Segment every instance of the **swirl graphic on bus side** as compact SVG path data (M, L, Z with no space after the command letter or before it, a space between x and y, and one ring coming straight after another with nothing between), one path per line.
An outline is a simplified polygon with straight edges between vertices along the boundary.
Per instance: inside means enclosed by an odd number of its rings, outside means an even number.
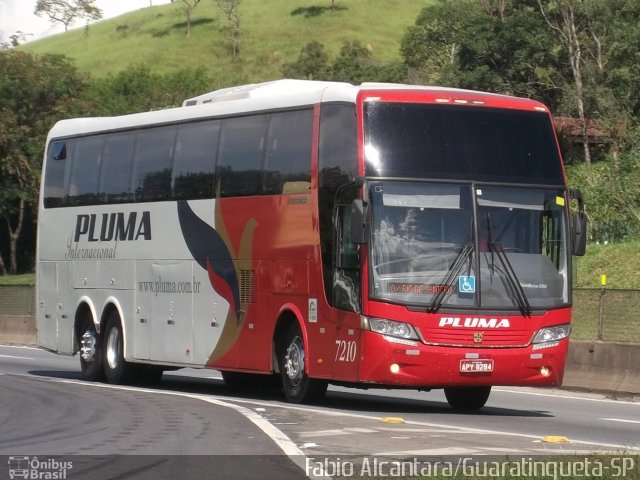
M212 363L224 356L232 348L239 336L243 322L247 315L248 305L243 312L241 308L239 285L239 271L243 265L251 264L252 242L253 233L258 223L253 218L248 221L241 236L238 252L235 252L227 233L220 209L220 200L216 198L215 207L215 229L198 217L185 200L177 202L178 216L181 230L186 244L193 258L201 267L207 271L211 285L216 292L228 302L230 306L221 336L209 359L208 364Z

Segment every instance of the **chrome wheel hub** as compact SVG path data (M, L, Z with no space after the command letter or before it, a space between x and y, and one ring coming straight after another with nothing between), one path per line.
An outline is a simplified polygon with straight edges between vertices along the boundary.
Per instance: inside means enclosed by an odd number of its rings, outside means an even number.
M95 331L87 330L83 335L80 344L80 351L81 357L84 361L88 363L92 363L95 359L96 350L96 346L97 340Z
M284 364L287 376L292 386L295 386L299 384L304 374L304 369L305 355L303 341L299 336L295 336L286 351Z
M120 336L118 328L111 328L108 335L106 345L106 358L108 366L112 371L117 368L119 363L120 353Z

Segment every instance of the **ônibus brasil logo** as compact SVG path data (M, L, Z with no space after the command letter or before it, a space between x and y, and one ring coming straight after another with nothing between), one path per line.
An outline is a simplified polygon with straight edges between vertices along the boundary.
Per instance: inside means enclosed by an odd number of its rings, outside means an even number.
M54 458L49 458L42 460L37 457L19 456L9 456L8 461L9 478L12 480L19 478L37 480L67 480L68 471L73 468L72 462L59 460Z

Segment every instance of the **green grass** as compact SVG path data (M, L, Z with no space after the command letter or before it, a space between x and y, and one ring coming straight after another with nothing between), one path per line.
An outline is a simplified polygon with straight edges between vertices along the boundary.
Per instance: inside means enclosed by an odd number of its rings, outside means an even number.
M602 245L588 244L586 255L575 259L576 265L574 283L578 288L600 288L600 275L606 275L608 288L617 289L640 289L640 239L628 242Z
M0 276L0 285L35 285L35 273L26 273L28 274L12 275L8 275Z
M79 69L100 77L119 72L132 64L148 64L156 73L164 73L183 67L205 67L219 86L280 78L282 65L296 60L303 46L313 40L323 43L329 55L335 58L345 40L357 39L370 50L375 58L383 62L400 60L399 45L408 26L413 25L419 12L429 2L424 0L347 0L336 3L339 8L334 11L326 10L318 16L291 15L294 9L330 5L330 0L244 0L240 6L242 41L240 56L235 60L226 45L222 31L227 22L214 2L202 2L194 11L193 18L194 24L190 39L186 37L185 17L178 3L146 8L91 25L87 33L81 28L26 44L22 48L36 54L52 53L63 54L75 59Z

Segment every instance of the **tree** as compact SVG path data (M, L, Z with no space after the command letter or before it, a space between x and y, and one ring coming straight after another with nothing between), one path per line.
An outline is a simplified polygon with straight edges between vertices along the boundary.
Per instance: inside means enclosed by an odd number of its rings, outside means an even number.
M501 21L505 21L505 15L507 4L507 0L479 0L481 5L488 15L493 16L497 16Z
M193 11L197 6L200 2L200 0L181 0L184 5L184 10L186 17L187 21L187 25L186 36L190 37L191 33L192 23L192 17Z
M497 8L492 1L462 0L452 2L441 0L423 9L413 26L408 29L401 43L401 52L410 71L410 80L418 83L439 84L536 98L547 103L556 104L561 93L554 51L555 44L537 10L521 2L497 2Z
M39 16L47 15L52 22L58 22L63 24L66 31L77 19L85 19L87 22L100 20L103 17L102 10L95 5L95 0L37 0L34 13Z
M222 11L226 17L227 21L227 25L223 29L224 34L232 52L233 57L235 58L239 55L241 43L240 39L241 35L241 30L239 8L242 0L216 0L217 5Z
M296 62L284 64L282 70L284 77L289 78L316 80L321 80L328 79L330 75L329 58L324 49L324 45L316 41L312 41L302 48L301 52Z
M72 63L64 57L55 55L33 56L24 52L12 50L7 52L0 52L0 218L5 223L8 237L9 253L8 271L15 274L18 270L17 249L23 231L26 213L37 204L41 160L47 133L54 122L77 111L79 104L75 99L84 89L86 80L78 73ZM0 274L5 264L4 260L0 258Z
M536 0L546 22L561 40L566 50L574 81L576 106L582 133L584 150L584 159L586 164L591 164L591 156L589 148L588 122L585 111L584 98L584 89L582 68L583 58L582 59L584 37L588 35L587 26L587 21L581 13L582 0L553 0L546 10L542 0Z
M169 107L180 106L184 99L192 97L211 87L213 81L208 77L204 68L192 69L185 68L162 75L153 72L151 68L143 64L130 66L126 69L105 78L96 79L88 86L85 96L87 103L91 103L89 115L119 115Z
M406 77L406 68L400 64L392 64L384 65L377 62L372 56L369 48L363 46L358 39L344 42L339 55L331 64L329 58L324 49L324 45L316 41L309 42L302 50L296 62L283 65L282 72L285 77L292 78L341 81L357 84L368 81L391 82L403 82Z

